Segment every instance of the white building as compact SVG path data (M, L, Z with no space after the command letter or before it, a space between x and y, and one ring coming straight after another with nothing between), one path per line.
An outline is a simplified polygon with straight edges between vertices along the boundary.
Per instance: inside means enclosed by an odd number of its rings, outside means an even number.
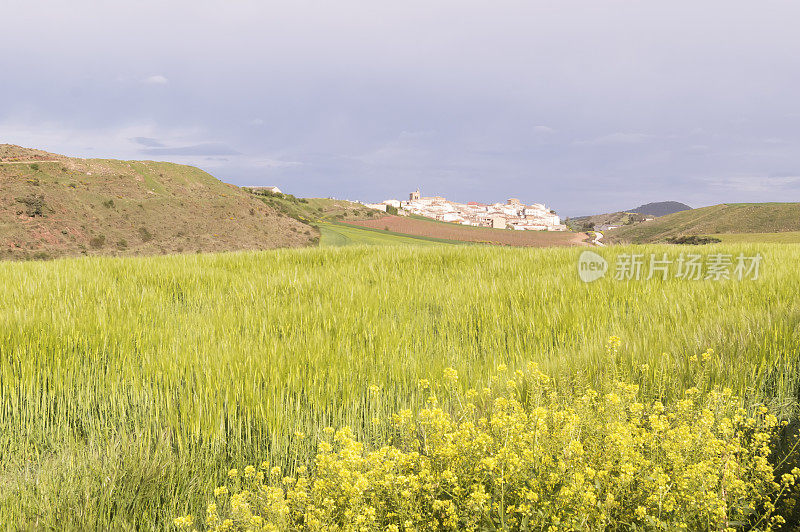
M494 214L489 216L490 223L492 228L499 229L505 229L507 225L507 220L505 216L498 214Z
M254 191L262 191L269 192L275 194L280 194L283 192L276 186L251 186L247 187L244 187L250 189Z
M558 215L543 204L537 203L526 205L516 198L511 198L505 203L484 204L475 202L465 204L449 201L443 197L422 197L418 190L410 194L408 201L386 200L384 204L399 205L399 213L419 215L439 220L467 225L520 230L540 230L559 231L566 230L566 226L562 225Z

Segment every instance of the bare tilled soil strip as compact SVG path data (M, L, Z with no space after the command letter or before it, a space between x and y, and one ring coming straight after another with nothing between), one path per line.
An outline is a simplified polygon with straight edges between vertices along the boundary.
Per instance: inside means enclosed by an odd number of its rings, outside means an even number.
M570 246L587 245L584 241L588 237L585 233L505 230L465 226L398 216L387 216L379 219L345 222L354 225L425 237L500 245L527 247Z

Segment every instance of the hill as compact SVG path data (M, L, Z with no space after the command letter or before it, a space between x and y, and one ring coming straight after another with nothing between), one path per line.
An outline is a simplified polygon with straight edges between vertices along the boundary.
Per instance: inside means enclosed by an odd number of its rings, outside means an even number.
M738 204L724 204L678 212L636 225L622 227L605 232L605 241L620 243L637 243L664 242L668 237L688 235L711 235L731 233L776 233L800 230L800 203L740 203Z
M46 258L86 254L148 254L221 251L302 246L318 242L318 231L269 206L236 186L223 183L207 173L195 167L162 162L72 158L17 146L0 144L0 259Z
M242 189L259 198L269 206L280 212L305 223L332 222L368 219L384 216L384 212L367 207L360 203L330 198L299 198L289 194L273 192L245 187Z
M7 144L0 144L0 162L5 162L12 163L17 162L46 161L59 161L66 160L67 157L35 149L26 148L19 146Z
M623 211L571 218L565 220L565 224L573 231L590 231L596 229L600 230L603 226L612 225L628 225L643 222L646 217L638 213Z
M659 217L674 213L692 209L690 206L676 201L665 201L661 202L653 202L642 205L629 211L644 215Z
M574 231L586 231L610 225L630 225L643 222L650 217L657 217L692 209L683 203L672 201L649 203L627 211L623 211L578 217L568 219L564 222Z

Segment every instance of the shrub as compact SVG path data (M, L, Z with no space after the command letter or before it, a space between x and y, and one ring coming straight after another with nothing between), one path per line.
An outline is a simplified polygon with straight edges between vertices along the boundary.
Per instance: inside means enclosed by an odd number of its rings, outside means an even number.
M227 484L215 489L215 499L207 507L205 523L212 530L248 530L264 526L271 530L606 530L733 530L746 525L750 530L775 530L783 521L774 511L779 497L786 504L800 470L795 469L775 481L769 444L780 424L763 406L749 416L730 390L701 393L696 387L686 390L683 398L670 405L637 402L638 386L616 381L600 391L587 387L566 395L558 393L550 378L531 363L526 371L508 372L502 366L487 388L460 393L455 369L445 371L446 384L435 388L456 408L441 408L434 392L417 416L406 410L393 415L394 444L371 450L354 438L351 429L325 429L311 473L301 466L295 475L282 478L282 469L265 464L229 472ZM192 526L191 515L174 520L177 527Z
M114 200L113 199L109 199L102 202L103 206L107 208L114 208L115 206Z
M713 243L718 243L722 241L718 238L712 237L703 237L695 235L688 236L670 237L666 239L668 243L672 244L693 245L703 245Z
M34 163L29 165L30 169L35 170L33 171L38 171L39 169L39 165L36 163Z
M153 239L153 236L146 227L140 227L138 231L141 239L143 242L147 242Z
M98 235L93 237L92 237L89 242L90 247L94 249L98 249L102 248L105 244L105 235Z
M284 198L289 199L289 195L285 195L281 193L272 191L265 189L256 189L245 187L244 186L244 190L252 194L262 196L268 198Z
M24 213L30 217L43 216L44 214L45 203L43 195L38 195L32 194L28 196L16 198L16 202L23 204L25 207Z

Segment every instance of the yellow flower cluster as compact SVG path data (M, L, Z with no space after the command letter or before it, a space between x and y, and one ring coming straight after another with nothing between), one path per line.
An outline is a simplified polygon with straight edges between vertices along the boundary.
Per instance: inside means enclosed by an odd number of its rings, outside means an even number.
M448 370L444 377L456 399L450 409L441 408L433 395L418 414L402 410L393 416L394 444L371 450L355 439L350 429L325 430L311 475L302 467L296 476L280 478L281 468L274 467L267 479L248 466L242 479L232 471L230 486L218 488L205 516L210 530L326 530L355 531L468 530L504 529L515 530L734 530L743 527L764 531L778 529L783 522L774 509L777 500L791 498L800 469L776 479L770 457L769 443L780 423L763 408L749 416L730 391L703 393L692 387L674 404L638 402L638 386L616 381L603 390L583 389L567 396L558 394L549 377L532 364L524 371L505 371L481 391L459 392L456 371ZM175 526L191 526L191 518L178 518ZM610 352L618 349L618 338L609 343Z

